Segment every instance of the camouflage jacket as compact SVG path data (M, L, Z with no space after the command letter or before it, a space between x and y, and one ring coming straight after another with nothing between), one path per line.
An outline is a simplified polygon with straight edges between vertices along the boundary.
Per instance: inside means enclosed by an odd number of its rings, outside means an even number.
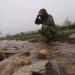
M50 14L47 19L42 23L42 27L41 31L43 36L50 37L54 36L56 32L56 27L54 23L54 22L53 18Z

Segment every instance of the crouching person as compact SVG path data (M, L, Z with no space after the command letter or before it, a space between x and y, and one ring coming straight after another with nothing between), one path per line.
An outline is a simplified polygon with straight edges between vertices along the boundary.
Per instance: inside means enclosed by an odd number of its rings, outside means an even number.
M44 9L40 9L40 10L35 21L35 24L40 25L38 24L42 24L42 29L40 30L39 31L40 34L45 37L46 40L45 40L48 44L51 40L52 42L52 39L56 38L57 34L57 32L55 24L52 16L48 14L46 10Z

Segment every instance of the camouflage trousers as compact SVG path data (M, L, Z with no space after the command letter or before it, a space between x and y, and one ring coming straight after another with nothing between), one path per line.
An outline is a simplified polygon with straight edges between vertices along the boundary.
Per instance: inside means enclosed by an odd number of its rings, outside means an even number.
M46 41L48 41L48 42L55 38L56 38L57 34L56 28L55 28L51 26L43 25L41 30L39 32L41 35L45 37Z

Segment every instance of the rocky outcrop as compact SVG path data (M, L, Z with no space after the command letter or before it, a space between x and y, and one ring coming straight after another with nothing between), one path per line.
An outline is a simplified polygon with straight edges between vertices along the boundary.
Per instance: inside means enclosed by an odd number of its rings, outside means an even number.
M14 73L12 74L15 75L68 75L67 72L66 72L64 67L59 63L57 62L59 61L53 60L51 62L46 60L42 60L40 61L39 61L36 63L29 65L23 67L19 69Z
M49 44L41 43L43 42L32 43L24 41L13 41L15 42L11 41L5 41L3 44L3 42L1 43L0 41L0 48L1 56L0 56L2 60L1 62L0 60L0 75L75 75L75 44L64 43L60 43L59 41L59 43L55 42ZM43 58L45 59L42 59Z

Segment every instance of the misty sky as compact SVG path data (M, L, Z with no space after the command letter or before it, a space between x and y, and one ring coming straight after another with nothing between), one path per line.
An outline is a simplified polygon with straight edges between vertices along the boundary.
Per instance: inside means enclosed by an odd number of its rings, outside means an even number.
M35 19L37 14L39 10L39 9L44 8L46 8L47 12L52 15L56 24L62 24L68 16L70 20L74 22L75 20L75 0L0 0L0 29L3 35L7 34L10 33L8 34L13 34L21 32L23 32L27 31L36 30L40 28L40 25L38 26L34 24Z

